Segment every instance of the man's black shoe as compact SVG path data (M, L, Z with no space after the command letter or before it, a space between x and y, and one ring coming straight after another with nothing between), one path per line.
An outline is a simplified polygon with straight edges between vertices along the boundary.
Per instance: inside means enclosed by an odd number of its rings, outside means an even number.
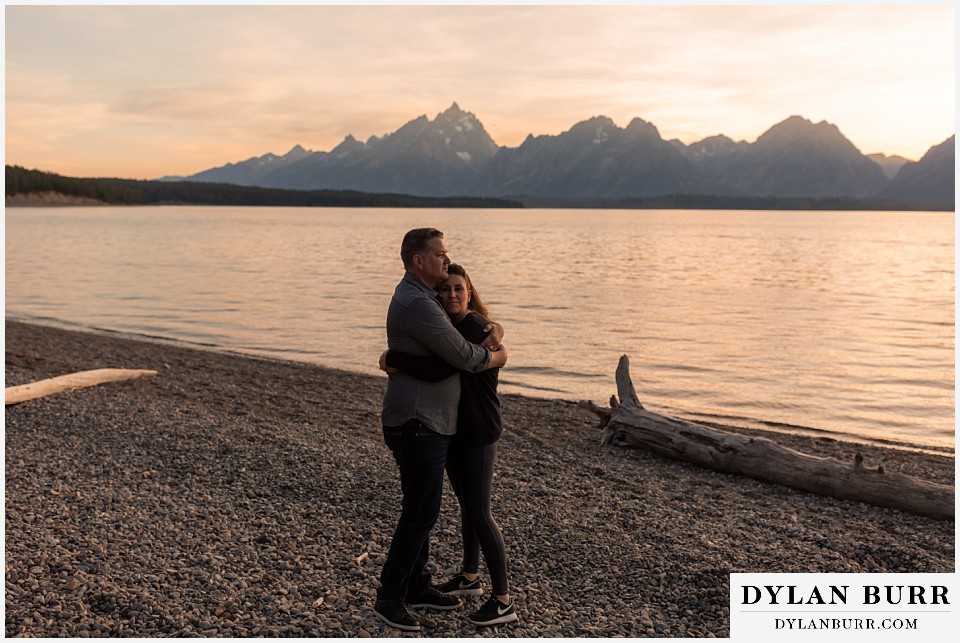
M432 586L428 586L423 592L415 596L408 596L407 603L411 608L425 608L439 610L450 610L455 609L461 606L461 602L459 598L446 595L438 591Z
M408 609L406 605L402 600L396 599L380 599L375 602L374 613L387 624L398 629L409 631L421 631L420 621Z

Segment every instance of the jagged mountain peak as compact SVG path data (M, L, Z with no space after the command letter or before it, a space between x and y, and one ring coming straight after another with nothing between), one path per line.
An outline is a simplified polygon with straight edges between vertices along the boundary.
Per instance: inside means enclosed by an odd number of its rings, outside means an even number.
M380 138L372 137L364 144L349 136L329 154L279 169L264 180L265 186L293 189L318 189L331 187L372 192L398 192L427 195L465 195L476 180L476 174L499 149L477 118L454 102L450 107L432 120L425 115L420 115Z
M771 129L805 129L812 128L820 130L839 130L835 125L824 120L815 123L811 120L799 115L791 115L790 117L772 127Z
M750 146L744 141L736 141L722 134L708 137L701 140L686 147L685 152L688 156L696 158L721 157L741 151Z
M535 196L620 197L696 193L742 196L871 196L890 182L876 162L862 155L834 124L793 115L768 129L756 142L735 141L720 133L688 146L677 140L664 141L655 125L636 117L620 129L609 116L599 115L584 120L558 135L528 135L519 148L498 147L475 116L455 102L431 119L421 114L395 131L361 142L349 134L332 152L311 152L297 144L281 158L272 154L193 175L189 180L210 180L293 189L347 189L443 196L461 195L496 196L525 194ZM922 178L930 174L931 162L919 163L909 172ZM951 146L935 150L928 161L952 151ZM929 191L919 179L911 182L911 189Z
M331 155L341 157L367 148L369 146L357 140L352 134L348 134L341 143L330 152Z
M816 136L822 138L838 138L847 140L842 134L837 126L826 121L821 121L815 124L811 121L801 116L794 115L779 123L774 125L757 139L758 143L765 139L786 139L800 137Z
M609 116L598 115L577 123L564 134L602 133L608 135L626 133L633 135L651 135L660 140L659 130L651 123L639 118L633 118L626 128L620 128Z
M852 196L863 197L875 194L884 188L889 180L877 164L864 156L833 124L823 121L816 124L801 116L792 116L768 129L755 143L745 148L742 158L730 169L722 170L721 181L744 193L760 196L819 197Z
M295 164L307 158L319 154L303 148L299 143L281 157L271 152L236 163L230 163L189 176L185 180L198 181L212 181L245 185L259 185L263 178L277 169Z
M728 136L721 134L716 135L705 137L705 138L698 142L702 144L704 143L714 145L721 145L736 144L736 142Z
M892 162L910 162L914 159L909 159L900 155L887 155L883 153L873 153L865 155L868 157L877 162L889 161Z
M952 135L941 143L930 148L920 160L920 162L941 161L947 159L953 159L955 156L956 136Z
M310 153L310 151L304 148L299 144L297 144L287 152L284 156L300 156L307 153Z
M647 129L651 128L657 131L657 128L650 122L638 117L634 117L626 127L627 130L634 129Z
M904 164L890 185L880 196L884 197L935 202L950 202L954 200L956 176L955 157L955 134L941 143L930 148L919 161Z
M619 128L610 117L602 115L598 115L580 122L573 126L570 131L580 128L596 127L605 128L619 129Z
M560 139L585 140L589 140L594 144L600 144L623 131L614 123L612 119L606 116L595 116L576 124L568 131L560 135Z
M811 153L818 150L835 154L861 156L860 152L850 140L845 137L837 126L824 120L815 124L808 119L798 116L791 117L773 126L761 135L752 146L757 151L775 151L790 148L806 150Z
M635 116L625 129L626 133L634 137L646 137L661 140L661 136L657 127L651 123Z
M285 154L279 155L269 152L258 157L252 157L242 162L234 164L229 162L225 167L235 167L247 163L269 164L279 161L290 162L298 160L314 153L304 148L299 144L297 144Z
M483 126L473 113L461 109L455 101L452 106L447 110L437 115L434 121L435 125L441 127L446 126L450 126L457 132L467 133L479 130L484 130Z
M457 102L455 100L447 110L438 114L437 118L456 119L466 115L474 116L471 114L461 109Z
M886 176L890 179L894 179L902 167L908 163L912 162L911 160L899 155L894 155L888 156L882 153L867 154L866 156L879 165Z

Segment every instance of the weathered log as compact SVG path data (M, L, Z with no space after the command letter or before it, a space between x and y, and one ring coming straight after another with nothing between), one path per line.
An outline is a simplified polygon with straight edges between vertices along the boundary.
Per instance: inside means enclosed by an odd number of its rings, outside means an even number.
M18 386L5 388L5 406L58 393L94 386L102 383L128 380L150 375L156 375L157 371L147 370L105 368L79 372L56 377Z
M839 499L850 500L945 520L953 520L955 513L955 491L953 486L935 483L878 468L866 469L859 454L852 463L804 454L761 437L750 437L707 427L645 410L637 398L629 372L629 358L622 356L615 375L620 402L611 397L611 408L605 409L587 401L580 404L600 416L602 432L601 444L647 449L658 454L722 472L740 475Z

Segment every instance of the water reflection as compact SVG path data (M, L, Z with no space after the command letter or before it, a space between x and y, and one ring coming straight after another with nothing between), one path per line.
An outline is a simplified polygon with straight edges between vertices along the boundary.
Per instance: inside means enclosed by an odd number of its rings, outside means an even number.
M612 375L620 355L629 354L640 398L653 408L690 417L757 425L802 426L870 437L952 445L954 408L954 230L952 213L394 210L154 207L148 208L7 209L7 312L292 357L374 374L385 339L383 323L388 300L400 275L399 240L408 228L430 225L444 229L453 259L467 266L494 314L507 326L512 366L504 372L502 391L603 402L616 390Z

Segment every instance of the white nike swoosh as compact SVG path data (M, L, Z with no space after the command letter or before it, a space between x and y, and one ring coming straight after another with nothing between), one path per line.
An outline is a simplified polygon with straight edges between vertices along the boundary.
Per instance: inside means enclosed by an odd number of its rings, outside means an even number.
M500 615L501 616L505 614L510 610L510 606L509 605L502 609L498 606L497 611L499 616Z

